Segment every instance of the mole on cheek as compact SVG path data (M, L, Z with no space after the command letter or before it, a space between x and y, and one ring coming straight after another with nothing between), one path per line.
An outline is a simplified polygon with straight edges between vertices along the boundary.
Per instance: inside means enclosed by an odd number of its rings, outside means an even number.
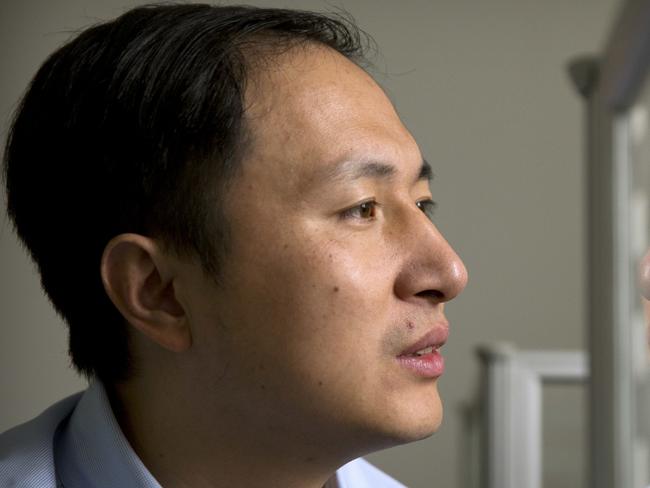
M412 330L414 329L414 325L411 321L407 321L407 324L406 325L407 329Z
M339 290L339 287L338 286L334 286L333 289L333 290L336 294Z

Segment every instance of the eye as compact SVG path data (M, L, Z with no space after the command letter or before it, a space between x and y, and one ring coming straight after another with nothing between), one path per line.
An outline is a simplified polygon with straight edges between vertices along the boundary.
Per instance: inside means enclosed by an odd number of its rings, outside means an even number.
M342 219L349 219L372 220L376 219L377 209L379 205L375 200L370 200L361 203L355 206L343 211L340 215Z
M429 199L424 199L426 200L421 200L416 202L416 206L424 213L425 213L430 220L433 220L434 215L437 204L433 200Z

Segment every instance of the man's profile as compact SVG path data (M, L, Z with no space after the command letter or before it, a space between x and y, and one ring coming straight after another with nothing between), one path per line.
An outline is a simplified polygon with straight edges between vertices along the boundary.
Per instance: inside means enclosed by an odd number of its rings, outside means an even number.
M45 291L69 327L71 360L92 381L89 389L54 406L39 417L0 436L0 482L17 486L262 487L388 487L401 485L358 458L370 452L427 437L438 428L443 413L436 383L445 366L438 350L447 340L448 326L442 307L466 286L466 269L431 221L430 167L383 91L362 68L364 37L348 20L291 10L195 5L139 7L110 22L90 28L58 50L41 67L19 107L6 148L4 164L9 216L37 265Z

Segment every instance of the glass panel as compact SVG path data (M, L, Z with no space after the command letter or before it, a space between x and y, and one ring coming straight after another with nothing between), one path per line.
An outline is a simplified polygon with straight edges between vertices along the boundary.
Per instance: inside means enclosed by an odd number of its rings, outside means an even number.
M621 163L627 166L621 170L625 177L623 182L623 194L627 193L627 199L622 208L627 210L626 215L621 215L626 231L627 256L621 256L623 271L627 276L628 292L620 298L622 326L628 327L628 347L619 348L621 352L627 350L631 383L630 420L634 487L646 487L650 479L648 449L650 439L649 432L650 406L648 402L648 385L650 381L650 350L649 346L650 308L650 106L650 83L646 82L637 102L627 111L623 121Z
M631 320L637 334L635 344L644 346L637 349L638 357L645 365L649 356L647 333L647 325L650 318L650 271L644 264L650 264L645 258L650 257L650 207L650 135L649 131L650 89L650 83L646 83L644 90L640 99L629 111L627 116L628 130L628 146L629 150L628 159L630 179L630 255L632 262L632 275L634 279L633 288L635 292L630 301Z

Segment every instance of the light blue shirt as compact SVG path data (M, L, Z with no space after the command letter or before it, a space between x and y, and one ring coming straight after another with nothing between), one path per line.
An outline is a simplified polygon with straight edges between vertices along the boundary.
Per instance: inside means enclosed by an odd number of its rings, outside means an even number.
M10 430L0 435L0 488L16 487L67 488L161 488L159 484L139 459L124 436L112 412L105 390L100 382L96 381L83 393L76 394L57 403L33 420ZM403 488L405 487L362 459L357 459L340 468L336 473L337 488Z

